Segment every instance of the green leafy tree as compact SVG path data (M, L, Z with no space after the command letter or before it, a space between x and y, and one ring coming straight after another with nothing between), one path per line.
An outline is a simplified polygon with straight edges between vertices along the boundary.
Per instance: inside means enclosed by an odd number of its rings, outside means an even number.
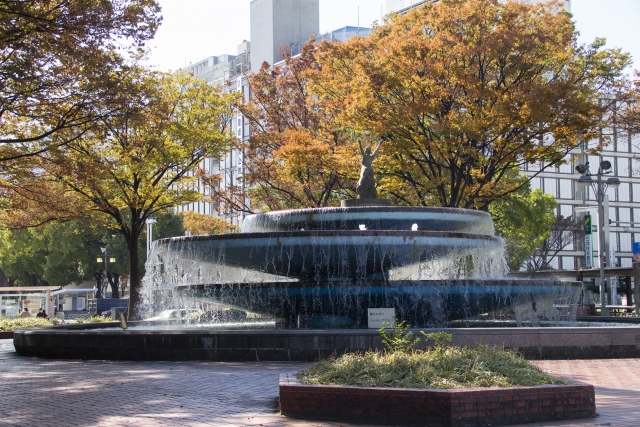
M142 73L134 83L143 87L144 97L133 99L123 105L118 114L104 118L85 137L50 150L38 156L15 162L2 183L9 206L6 222L16 225L35 225L63 219L88 217L119 233L125 240L128 254L131 314L135 317L138 306L141 281L139 254L139 243L147 219L162 211L199 200L204 196L197 191L195 174L204 158L219 157L228 149L232 139L229 126L237 94L220 94L216 88L184 74ZM43 210L42 203L51 209ZM55 199L50 194L59 194Z
M13 286L39 286L43 285L64 286L94 279L95 273L101 270L104 264L96 261L101 254L101 248L106 248L110 258L115 258L116 262L108 264L108 271L126 280L129 264L127 248L124 238L113 230L103 226L97 226L85 221L71 221L62 223L54 223L38 227L15 230L10 230L5 227L0 228L0 266ZM182 222L183 217L170 211L156 213L154 217L158 221L154 228L154 239L178 236L185 234ZM141 275L144 271L146 235L140 237L139 247Z
M161 20L159 4L153 0L0 0L0 159L8 159L36 154L49 147L70 142L90 131L92 123L119 109L123 99L128 99L137 88L128 82L131 67L143 53L145 43L153 38Z
M509 268L513 271L518 271L526 260L530 258L538 247L551 235L551 228L556 220L555 210L558 204L552 195L546 194L539 189L531 191L529 183L525 183L520 189L502 198L493 201L488 210L492 214L497 236L502 236L505 242L506 255Z

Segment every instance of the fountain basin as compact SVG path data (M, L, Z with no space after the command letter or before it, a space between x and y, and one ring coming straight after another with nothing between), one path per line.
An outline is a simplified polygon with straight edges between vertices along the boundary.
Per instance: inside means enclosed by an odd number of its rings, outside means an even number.
M86 329L79 329L85 325L74 325L18 330L14 332L14 345L19 355L58 359L133 360L169 361L194 360L229 361L314 361L348 352L358 352L374 349L383 350L380 334L374 330L203 330L186 328L182 330L104 330L105 326L113 329L116 323ZM475 346L479 343L494 346L503 346L520 352L529 359L622 358L640 357L640 327L552 327L548 328L482 328L438 329L453 334L452 345ZM426 343L422 342L416 347L425 349ZM419 335L419 330L414 330L415 335Z
M581 289L581 282L569 282L545 280L482 279L363 281L357 284L351 281L319 282L290 281L251 283L227 283L204 285L178 286L174 288L182 298L189 300L206 301L266 315L277 318L283 327L324 328L367 327L369 308L394 308L397 319L418 327L439 327L451 320L462 319L510 307L531 311L531 317L555 317L557 312L552 305L560 299L575 300Z
M244 219L243 232L266 232L316 230L358 230L361 226L365 226L367 230L423 230L494 235L494 227L490 214L481 211L451 208L397 207L350 207L348 208L326 208L287 210L251 215Z
M308 231L252 233L181 237L156 241L155 254L167 271L191 271L196 264L201 268L221 271L225 265L287 277L335 279L340 278L384 278L393 268L415 266L422 262L440 259L455 262L464 258L501 252L503 243L499 237L480 234L446 232L381 230L365 231ZM198 275L189 274L185 279L189 283L197 282L203 276L202 272ZM492 267L478 264L477 270L486 269Z

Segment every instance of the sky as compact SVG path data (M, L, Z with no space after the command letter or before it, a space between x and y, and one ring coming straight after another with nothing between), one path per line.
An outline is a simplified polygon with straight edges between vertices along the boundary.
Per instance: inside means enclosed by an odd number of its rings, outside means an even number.
M250 0L158 0L162 8L163 22L154 39L149 44L151 51L149 64L162 71L174 70L207 57L225 54L236 54L238 44L250 38ZM631 54L636 61L633 68L640 69L640 0L572 0L572 11L577 29L581 32L580 43L589 43L597 37L605 37L609 47L618 47ZM379 21L386 4L384 0L320 0L320 29L322 33L349 25L357 25L359 17L361 26L370 26L375 20Z

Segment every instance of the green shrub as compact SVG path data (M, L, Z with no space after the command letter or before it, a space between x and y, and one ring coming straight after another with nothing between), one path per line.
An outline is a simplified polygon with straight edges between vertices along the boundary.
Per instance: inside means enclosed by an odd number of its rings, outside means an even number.
M53 324L48 320L43 318L34 317L30 317L26 318L0 318L0 331L13 331L17 329L33 328L34 327L50 326Z
M416 344L417 344L422 340L419 338L414 338L413 333L408 330L411 325L404 321L402 321L389 328L381 327L378 331L382 338L382 342L387 352L408 352L412 350ZM386 329L390 329L389 333Z

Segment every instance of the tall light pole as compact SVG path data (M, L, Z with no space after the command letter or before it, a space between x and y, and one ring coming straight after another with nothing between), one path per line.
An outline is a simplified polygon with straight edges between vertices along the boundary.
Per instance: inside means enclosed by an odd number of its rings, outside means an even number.
M598 207L599 259L600 286L601 304L601 316L607 316L609 313L606 306L607 300L605 280L605 265L606 255L604 245L605 240L604 219L604 200L606 192L608 188L617 188L620 184L620 179L611 177L604 181L603 176L610 173L612 165L609 161L605 160L600 162L600 166L596 175L598 180L594 182L592 175L589 169L589 163L587 162L583 165L579 165L575 167L576 171L580 173L581 177L577 181L579 185L586 187L590 186L593 188Z
M147 227L147 260L151 249L151 245L153 241L152 231L153 229L153 224L157 223L157 220L152 218L148 218L145 222Z

